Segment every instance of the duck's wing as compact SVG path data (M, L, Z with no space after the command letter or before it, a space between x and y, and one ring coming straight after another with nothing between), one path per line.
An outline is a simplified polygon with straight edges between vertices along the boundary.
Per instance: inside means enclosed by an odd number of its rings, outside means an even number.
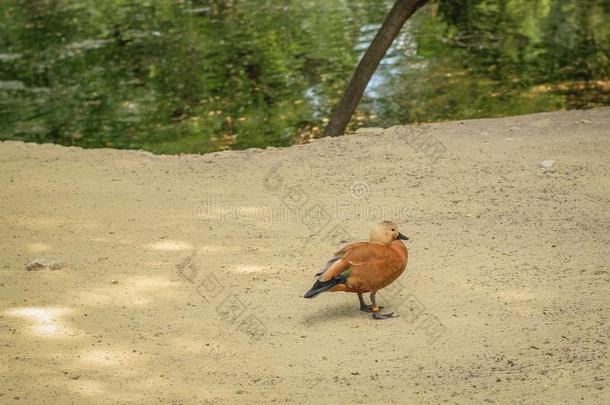
M313 298L322 293L329 290L339 284L345 283L349 275L350 269L349 261L344 260L345 251L344 250L350 246L348 245L338 252L330 259L325 264L316 275L318 277L313 286L304 294L304 298Z
M353 252L363 245L367 245L367 242L355 242L347 245L337 252L334 255L322 268L316 275L319 281L327 281L341 275L346 278L349 274L349 270L352 264L350 258Z
M321 275L322 274L333 264L342 257L334 255L336 256L334 256L326 262L327 263L323 266L322 267L319 272L315 274L316 277Z
M368 242L357 242L345 246L340 250L322 267L321 271L316 274L318 277L313 286L304 295L305 298L312 298L325 291L330 290L337 285L347 283L350 277L356 276L356 279L360 278L363 271L367 273L372 269L376 269L379 262L387 258L387 252L380 246L372 244Z

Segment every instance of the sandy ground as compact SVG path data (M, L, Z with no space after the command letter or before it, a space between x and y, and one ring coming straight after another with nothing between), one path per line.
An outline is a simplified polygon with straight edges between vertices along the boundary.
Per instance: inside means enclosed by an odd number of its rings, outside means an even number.
M82 149L8 142L0 143L0 404L131 403L508 403L573 403L602 404L610 402L609 325L610 305L610 108L361 131L357 134L284 149L253 150L198 156L155 156L144 152ZM311 301L302 298L318 268L341 243L366 238L371 224L385 218L399 221L409 237L410 264L397 284L379 293L379 302L401 317L378 322L359 310L354 294L324 294ZM36 258L61 262L61 269L25 270L26 263Z

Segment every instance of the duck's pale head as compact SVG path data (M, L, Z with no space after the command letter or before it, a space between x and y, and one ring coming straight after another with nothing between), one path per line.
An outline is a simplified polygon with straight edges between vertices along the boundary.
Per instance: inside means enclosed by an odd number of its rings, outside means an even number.
M390 244L395 240L408 240L408 237L399 232L399 228L397 224L391 221L382 221L374 226L370 234L369 239L370 242L380 243L386 245Z

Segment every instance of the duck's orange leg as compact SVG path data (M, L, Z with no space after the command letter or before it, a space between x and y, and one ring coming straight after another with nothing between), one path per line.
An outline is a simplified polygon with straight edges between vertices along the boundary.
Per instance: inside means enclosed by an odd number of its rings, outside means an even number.
M372 291L370 295L371 303L372 301L372 306L371 310L373 318L377 320L390 319L397 317L392 314L394 313L381 314L380 311L383 307L380 307L376 305L375 297L376 293L376 291Z
M360 304L360 310L364 312L370 313L373 312L373 305L367 305L364 300L363 298L363 294L359 292L358 293L358 297ZM378 307L381 309L384 307Z

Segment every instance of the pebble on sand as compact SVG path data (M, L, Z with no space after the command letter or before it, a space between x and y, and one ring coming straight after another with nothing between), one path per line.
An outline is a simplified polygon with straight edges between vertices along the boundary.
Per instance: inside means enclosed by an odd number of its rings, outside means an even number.
M27 271L46 270L57 270L62 268L62 263L57 261L49 260L41 258L37 258L29 262L25 266Z
M539 163L540 167L541 167L547 170L551 169L554 163L554 161L552 160L544 160L540 162Z

